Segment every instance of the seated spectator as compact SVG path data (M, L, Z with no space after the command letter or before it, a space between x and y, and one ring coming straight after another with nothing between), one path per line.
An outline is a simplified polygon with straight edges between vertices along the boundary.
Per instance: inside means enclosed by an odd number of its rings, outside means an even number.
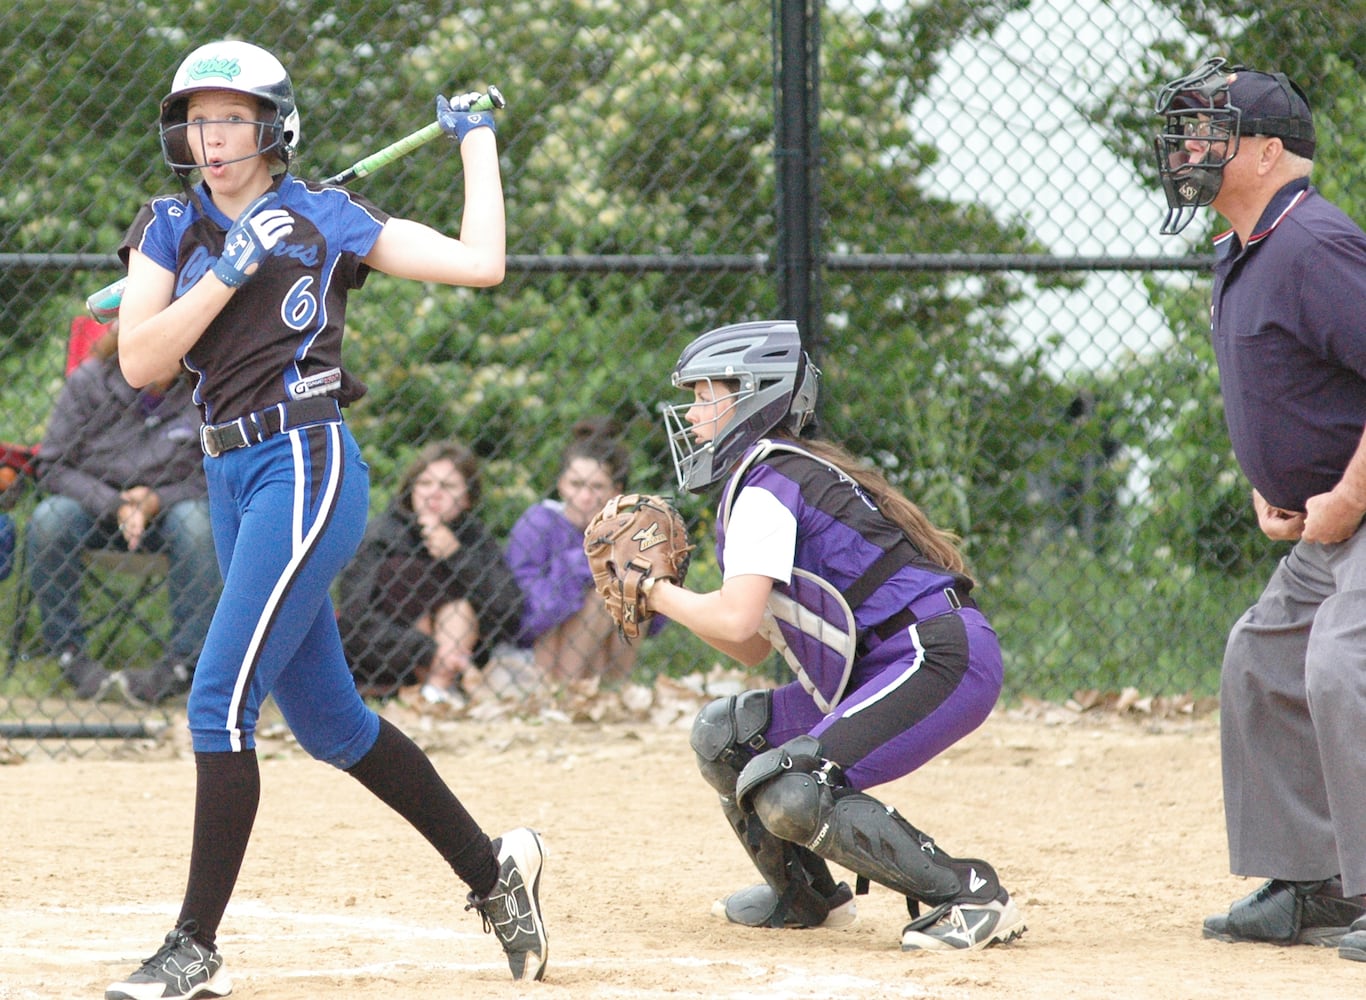
M557 481L558 499L545 499L528 508L515 524L509 536L507 561L525 598L519 644L532 649L538 672L551 681L572 681L594 676L613 683L630 677L640 648L621 639L601 600L594 593L592 576L583 548L583 531L609 498L623 492L630 459L614 422L600 419L580 421L572 430L571 439L562 456ZM652 633L665 622L661 617L651 625Z
M427 446L407 471L390 507L370 524L356 557L340 578L339 622L346 654L358 687L369 696L386 696L418 684L422 701L428 704L462 708L495 644L515 639L523 601L493 536L471 510L480 500L480 484L476 456L463 444L446 440Z
M44 494L29 519L26 538L30 583L42 621L41 636L79 698L98 699L119 683L125 695L139 704L154 704L188 689L221 584L212 538L199 435L200 417L187 380L178 377L137 391L126 383L117 361L117 319L86 360L69 375L52 410L38 456L38 488ZM170 626L163 653L153 666L111 673L89 656L80 603L84 567L80 552L99 548L167 555Z

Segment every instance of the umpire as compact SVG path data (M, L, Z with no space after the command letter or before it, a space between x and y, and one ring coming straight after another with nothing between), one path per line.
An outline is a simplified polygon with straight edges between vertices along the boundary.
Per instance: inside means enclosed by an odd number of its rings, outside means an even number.
M1163 89L1157 109L1167 123L1157 143L1159 173L1170 209L1163 233L1179 232L1202 205L1212 205L1233 228L1216 239L1211 330L1232 446L1249 483L1259 527L1272 540L1293 543L1255 604L1236 622L1227 641L1221 680L1222 767L1231 868L1235 874L1269 878L1258 890L1204 923L1204 936L1225 941L1338 946L1341 957L1366 962L1366 556L1366 533L1359 531L1366 505L1366 233L1309 184L1316 139L1307 96L1283 74L1230 66L1216 57Z

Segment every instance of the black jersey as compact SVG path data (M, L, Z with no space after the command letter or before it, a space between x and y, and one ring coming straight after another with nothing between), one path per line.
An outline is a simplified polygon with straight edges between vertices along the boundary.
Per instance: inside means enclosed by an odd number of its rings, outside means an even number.
M329 395L347 404L365 390L343 371L341 356L347 294L362 284L370 270L360 261L372 248L389 216L365 199L344 189L303 181L286 174L277 180L278 205L294 217L293 231L272 249L251 280L251 295L234 295L185 358L186 367L196 376L195 398L207 423L220 423L290 400ZM120 249L126 261L130 247L175 274L175 298L189 290L215 264L232 221L214 206L207 187L201 184L192 195L154 198L141 209Z

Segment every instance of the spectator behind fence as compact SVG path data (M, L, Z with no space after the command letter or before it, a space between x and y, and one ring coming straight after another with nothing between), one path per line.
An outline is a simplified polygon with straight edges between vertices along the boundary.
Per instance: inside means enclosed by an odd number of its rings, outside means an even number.
M176 377L135 391L123 378L116 359L118 328L117 319L66 381L53 408L39 454L38 483L43 496L30 518L27 533L29 579L42 618L41 634L47 650L58 659L64 676L81 699L98 699L118 683L128 697L140 703L155 703L187 689L217 599L220 577L213 546L198 431L200 418L188 383ZM169 567L170 628L161 657L152 666L111 673L90 657L79 603L85 569L80 553L95 549L166 554Z
M428 445L405 473L399 491L384 514L373 521L351 566L341 575L339 620L346 653L359 688L368 694L386 695L418 683L423 702L462 708L467 687L472 690L494 644L515 640L523 600L496 540L472 511L481 498L478 461L468 447L452 440Z
M593 579L583 547L585 528L609 498L623 492L630 458L619 437L619 426L607 419L588 419L575 425L561 459L557 482L558 499L544 499L528 508L514 525L508 540L508 563L525 599L519 644L533 649L535 664L541 676L554 681L570 681L595 676L611 681L626 679L633 670L639 647L619 639L615 624L593 591ZM652 627L663 624L662 617Z

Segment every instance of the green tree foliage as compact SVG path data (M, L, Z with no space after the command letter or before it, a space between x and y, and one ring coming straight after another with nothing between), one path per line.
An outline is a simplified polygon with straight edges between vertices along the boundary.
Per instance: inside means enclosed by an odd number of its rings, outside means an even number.
M227 34L258 41L280 54L291 70L304 122L298 172L324 176L431 119L434 93L498 83L512 101L501 120L512 254L767 254L775 246L770 10L758 5L636 3L628 26L615 5L521 0L483 7L361 2L278 6L251 13L190 3L134 7L114 18L103 4L48 5L19 0L4 14L7 64L21 66L4 155L41 165L42 185L7 179L0 211L9 249L49 253L109 253L141 200L175 187L161 161L153 123L173 69L191 46ZM532 441L541 490L558 443L547 427L566 427L586 411L613 410L628 420L651 419L669 364L687 339L711 325L773 312L772 275L764 274L515 272L492 294L406 287L377 276L354 308L353 364L373 388L358 416L400 461L406 445L439 432L469 436L490 457ZM1037 358L1004 360L1003 310L1026 291L1013 280L929 274L826 287L830 324L824 349L832 435L858 430L872 456L898 457L910 485L959 498L942 511L963 531L975 527L960 501L979 485L1006 492L1019 450L991 437L1013 395L1041 378ZM965 32L988 30L1011 5L962 2L936 11L892 7L869 20L850 9L825 12L822 209L830 223L830 250L857 252L1023 251L1036 248L1023 224L922 195L917 175L936 150L913 140L905 110L944 49ZM459 224L458 162L449 144L424 150L355 186L383 207L452 229ZM116 274L74 274L54 301L52 282L21 273L6 308L16 332L6 351L50 337L88 289ZM928 430L953 412L971 415L946 443ZM856 400L886 399L886 410L871 422ZM642 465L658 465L661 441L641 453ZM963 469L964 459L986 450L977 468Z
M347 363L371 388L349 416L372 464L376 504L386 501L400 471L423 442L451 434L471 441L485 460L486 520L502 533L526 504L550 491L567 430L584 415L610 413L627 426L639 489L672 489L672 470L655 408L673 395L667 373L687 340L713 326L776 312L773 265L722 270L705 262L717 255L758 262L776 243L772 4L511 0L485 5L347 0L242 7L185 0L119 7L83 0L62 5L13 0L0 15L0 54L15 71L0 148L0 226L7 252L110 254L145 198L177 189L161 159L154 123L175 66L193 46L215 37L239 36L275 51L291 70L304 126L298 173L322 178L432 120L434 94L499 85L510 104L498 118L513 265L503 286L483 291L430 287L373 275L350 309ZM939 522L965 536L977 572L995 579L1021 575L1020 594L1035 590L1029 555L1051 530L1083 523L1080 511L1106 508L1123 472L1103 464L1119 409L1097 386L1063 385L1045 364L1051 342L1022 346L1013 335L1012 309L1039 290L1069 284L1063 277L927 269L916 273L827 271L820 289L826 329L812 346L826 375L820 429L880 465ZM953 44L989 33L1025 0L962 0L936 4L826 4L820 27L820 239L827 254L1032 253L1042 249L1026 219L928 193L925 178L940 150L916 130L911 108ZM77 270L0 272L0 369L33 405L0 418L0 436L35 436L60 378L59 336L87 293L118 274ZM458 153L444 139L352 186L386 210L454 231L461 211ZM669 267L619 268L620 254L668 261ZM684 498L704 529L702 499Z

